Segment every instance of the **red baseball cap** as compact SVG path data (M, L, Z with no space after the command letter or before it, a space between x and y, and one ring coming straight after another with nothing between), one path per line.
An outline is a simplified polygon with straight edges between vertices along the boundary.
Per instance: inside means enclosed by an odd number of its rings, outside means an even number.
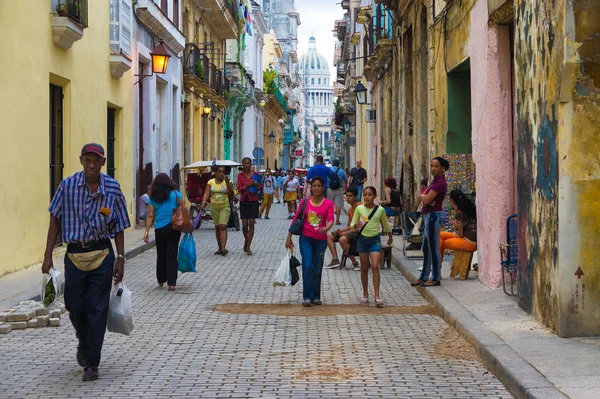
M101 145L94 143L89 143L85 145L84 145L81 151L81 156L82 156L87 153L93 153L102 157L103 158L105 158L105 154L104 149Z

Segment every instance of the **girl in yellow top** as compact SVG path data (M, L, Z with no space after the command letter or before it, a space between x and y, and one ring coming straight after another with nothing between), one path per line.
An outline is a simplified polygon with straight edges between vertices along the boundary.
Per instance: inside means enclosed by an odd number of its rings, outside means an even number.
M210 210L215 226L215 232L218 248L214 255L226 256L229 250L225 249L227 241L227 227L231 210L229 200L234 194L233 187L225 172L225 168L221 166L217 168L214 178L208 181L204 194L201 206L204 211L207 205L207 201L210 196Z
M381 252L380 225L383 229L383 232L388 234L388 241L387 245L391 246L393 242L392 231L391 227L385 213L385 209L374 204L377 193L375 187L369 186L364 189L362 196L363 204L357 207L351 222L351 226L355 231L359 232L364 225L362 232L357 242L357 251L360 257L361 271L361 279L363 290L363 297L360 303L365 305L369 303L368 282L369 266L372 270L376 307L384 307L384 303L380 296L380 283L379 264ZM373 212L373 216L369 217Z

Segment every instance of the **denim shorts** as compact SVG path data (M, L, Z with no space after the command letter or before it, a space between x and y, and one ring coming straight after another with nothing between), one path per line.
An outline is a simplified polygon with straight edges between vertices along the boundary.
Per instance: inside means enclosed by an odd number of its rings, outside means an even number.
M381 243L380 234L372 237L366 237L362 236L358 239L357 244L357 252L362 253L366 253L381 252Z

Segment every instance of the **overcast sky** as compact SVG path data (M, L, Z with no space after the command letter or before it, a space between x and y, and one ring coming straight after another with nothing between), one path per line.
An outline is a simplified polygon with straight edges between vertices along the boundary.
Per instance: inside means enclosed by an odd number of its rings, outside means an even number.
M341 0L296 0L295 5L300 15L301 24L298 30L298 52L299 58L307 52L309 39L312 35L316 38L317 51L328 59L330 71L334 80L334 73L333 60L336 40L333 35L334 23L335 19L342 19L343 11L340 4Z

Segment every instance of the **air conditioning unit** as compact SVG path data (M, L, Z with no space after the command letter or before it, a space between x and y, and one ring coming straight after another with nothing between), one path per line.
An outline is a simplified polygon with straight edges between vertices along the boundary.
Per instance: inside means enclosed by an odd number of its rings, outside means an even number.
M375 123L376 121L376 110L374 109L368 109L366 112L366 123Z

